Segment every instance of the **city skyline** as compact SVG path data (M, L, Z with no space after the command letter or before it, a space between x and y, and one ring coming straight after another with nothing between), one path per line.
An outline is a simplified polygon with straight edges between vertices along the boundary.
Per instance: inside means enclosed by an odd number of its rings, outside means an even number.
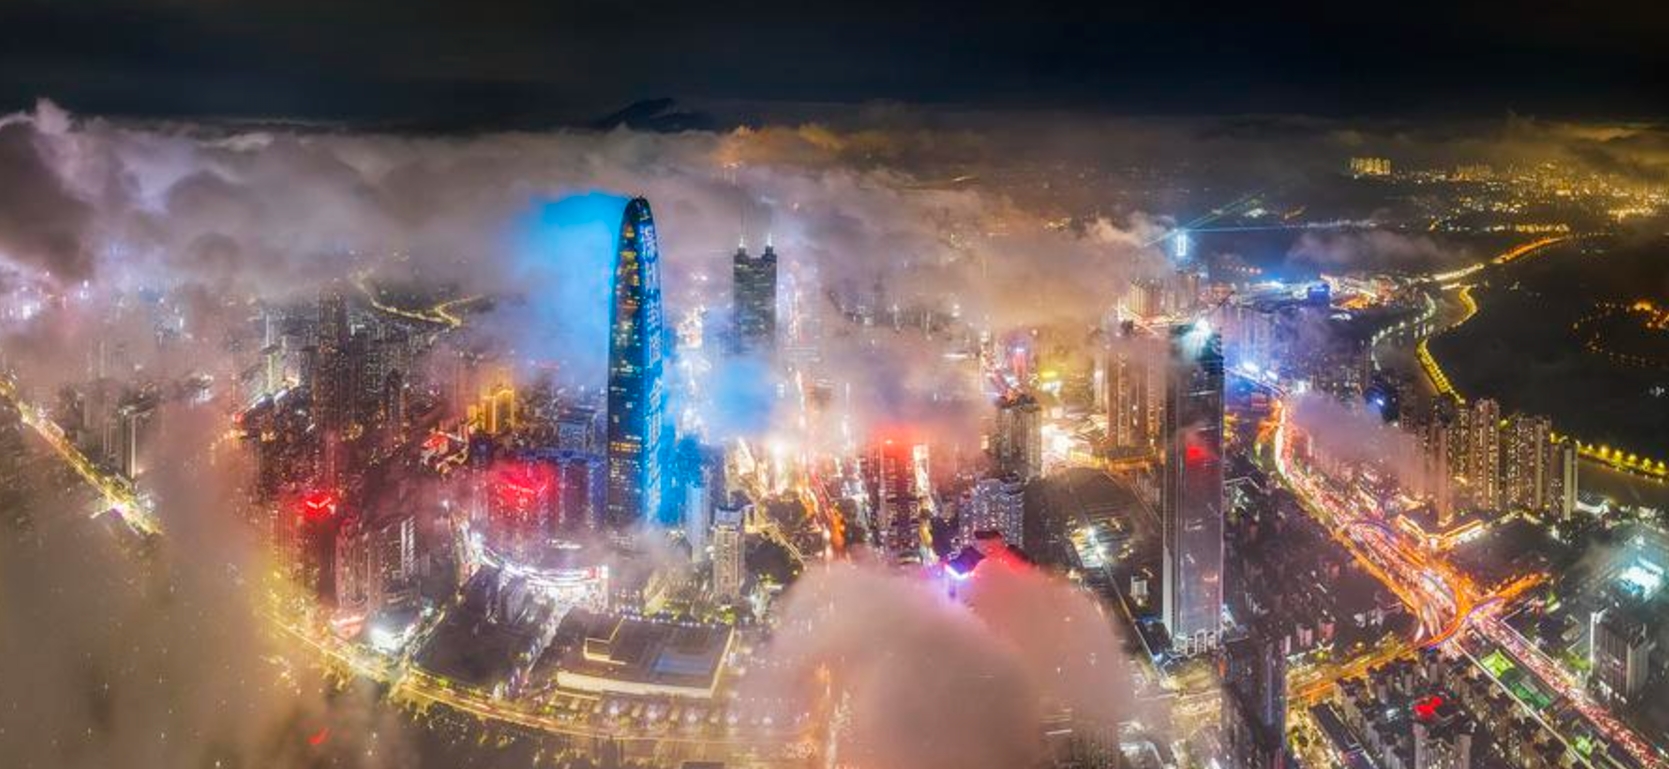
M0 148L0 765L22 769L225 767L672 769L1660 769L1669 759L1669 197L1669 138L1657 85L1656 10L1305 7L808 7L560 6L214 5L105 0L74 9L27 0L1 11Z

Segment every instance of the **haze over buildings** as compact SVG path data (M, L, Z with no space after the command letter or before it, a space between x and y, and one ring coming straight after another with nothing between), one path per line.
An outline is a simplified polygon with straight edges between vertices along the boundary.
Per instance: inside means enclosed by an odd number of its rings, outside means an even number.
M0 11L0 102L30 96L0 120L0 765L27 767L650 767L1060 769L1152 767L1659 768L1669 756L1664 646L1669 637L1668 292L1662 261L1669 180L1654 11L1431 8L873 8L860 4L722 9L647 3L608 8L159 4L117 0L72 8L24 2Z

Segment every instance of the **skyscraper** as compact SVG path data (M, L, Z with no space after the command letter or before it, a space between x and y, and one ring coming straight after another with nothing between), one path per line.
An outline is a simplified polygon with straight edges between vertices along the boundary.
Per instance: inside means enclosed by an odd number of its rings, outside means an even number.
M748 516L748 507L736 504L717 506L713 512L714 519L711 535L713 555L712 570L712 594L721 600L738 598L745 581L745 522Z
M616 529L659 520L663 472L667 452L664 437L666 395L663 374L664 341L657 238L650 208L646 199L636 198L627 203L621 223L614 266L610 312L607 413L608 465L605 523Z
M924 509L930 502L931 489L927 473L929 462L929 445L902 438L885 439L877 447L871 463L875 493L873 527L884 551L894 554L913 554L919 551L921 526Z
M774 348L776 325L777 257L772 245L767 241L764 252L757 258L749 257L744 244L739 246L733 258L733 300L736 348L742 353L768 353Z
M1040 406L1034 397L1024 393L1002 398L998 403L995 427L991 449L1001 473L1018 477L1022 481L1029 481L1042 475L1043 468L1042 451L1042 415Z
M1492 510L1502 505L1501 470L1500 410L1497 403L1489 399L1480 399L1474 403L1466 423L1468 431L1467 462L1466 476L1474 503L1479 507Z
M1224 411L1224 371L1220 337L1202 321L1173 329L1166 378L1165 419L1167 448L1161 502L1163 538L1162 569L1162 616L1176 649L1191 654L1216 645L1222 601L1223 545L1223 490L1222 435Z
M1113 449L1118 456L1146 456L1154 449L1152 444L1149 365L1138 340L1121 340L1121 345L1110 354L1107 377L1109 436Z
M1287 765L1285 742L1287 701L1286 692L1286 660L1279 643L1260 628L1253 628L1253 635L1224 643L1221 671L1225 687L1221 712L1222 728L1229 766L1239 769L1280 769Z
M976 535L982 532L999 532L1008 545L1018 548L1024 548L1024 483L1015 478L986 478L978 481L968 495L966 503L959 516L961 538L965 544L973 542Z
M1560 443L1551 443L1547 446L1550 456L1548 462L1552 479L1549 492L1549 501L1550 511L1556 513L1561 520L1568 520L1575 510L1579 485L1578 474L1578 461L1575 447L1572 441L1567 440Z
M705 559L710 531L713 524L713 509L717 501L715 493L719 484L716 477L722 462L722 451L702 446L694 437L680 437L673 451L671 487L674 497L666 501L669 507L676 506L677 522L683 531L693 558L697 561Z
M1433 503L1439 527L1446 530L1453 524L1455 511L1453 501L1451 459L1451 430L1447 424L1439 422L1428 431L1427 473L1430 480Z
M346 300L338 290L334 288L321 292L318 304L317 333L308 376L314 419L326 434L343 432L352 418L354 397L350 367L353 362L350 352L351 335Z
M1508 419L1506 432L1502 436L1502 495L1504 503L1518 509L1542 512L1548 505L1548 493L1551 477L1548 463L1551 425L1546 417L1521 414L1515 414Z
M1590 659L1592 684L1606 701L1628 703L1636 700L1644 688L1650 673L1650 656L1657 643L1646 623L1618 607L1610 606L1593 612L1590 617Z

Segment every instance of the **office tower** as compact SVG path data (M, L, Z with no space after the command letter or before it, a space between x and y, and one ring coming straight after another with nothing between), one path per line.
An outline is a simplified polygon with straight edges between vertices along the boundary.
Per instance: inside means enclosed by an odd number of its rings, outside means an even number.
M398 433L405 429L408 418L408 409L409 401L405 378L401 371L395 370L388 373L383 382L379 399L378 418L386 427Z
M1117 346L1110 355L1106 384L1108 392L1108 432L1114 453L1119 456L1143 456L1153 451L1153 433L1151 425L1150 383L1151 375L1149 363L1133 341Z
M416 549L416 524L411 514L396 514L372 520L357 515L343 520L337 534L334 571L335 579L336 609L343 614L357 614L360 619L367 619L383 610L410 606L417 598Z
M332 602L336 600L336 550L338 534L343 518L336 495L328 491L315 491L290 501L288 509L279 512L277 536L288 576L311 595Z
M1500 438L1500 415L1498 403L1489 399L1479 399L1467 412L1467 419L1463 420L1468 431L1466 456L1467 464L1466 476L1474 504L1483 509L1496 509L1501 505Z
M657 238L648 200L636 197L626 206L619 234L613 274L609 348L607 412L608 472L605 523L612 528L619 529L660 521L663 472L667 447L664 438L666 392L663 377L664 339Z
M976 534L983 532L999 532L1008 545L1018 548L1024 547L1024 483L1015 477L982 479L976 483L959 515L959 528L963 543L973 543Z
M712 525L712 509L716 500L717 470L721 455L715 450L709 450L693 438L685 437L677 442L673 462L673 482L674 498L667 501L678 506L679 524L690 547L692 559L699 560L705 558L709 535Z
M1169 365L1166 372L1165 427L1163 438L1167 445L1161 501L1163 540L1162 563L1162 616L1176 649L1187 655L1214 646L1219 629L1222 600L1223 546L1223 490L1222 435L1224 408L1224 372L1220 338L1202 320L1172 330Z
M557 432L557 447L561 449L582 452L593 452L596 447L598 431L598 410L588 405L576 404L564 404L560 409L556 418Z
M1042 476L1043 467L1042 452L1042 418L1041 407L1031 395L1022 393L1003 397L998 403L994 434L991 449L1000 473L1016 476L1024 482Z
M517 425L517 395L506 370L502 376L483 389L476 403L470 407L471 423L478 430L487 435L497 436L515 429Z
M776 309L778 258L772 246L768 240L764 252L757 258L749 257L744 244L739 246L733 258L733 306L736 348L739 352L768 354L774 349L776 326Z
M318 314L317 343L320 347L338 351L345 349L351 335L346 299L337 287L332 287L321 292L318 302Z
M553 520L557 532L568 535L594 529L598 526L604 507L606 492L606 462L598 455L586 452L559 450L554 458L559 486L555 501Z
M1280 769L1288 765L1285 747L1286 713L1286 662L1278 638L1254 630L1253 635L1224 643L1221 672L1225 686L1221 716L1228 766L1237 769Z
M870 464L870 474L874 487L874 533L884 551L897 555L912 555L919 550L921 522L925 507L930 502L931 488L927 474L929 445L905 439L887 439L880 444Z
M1153 318L1164 313L1164 303L1165 285L1162 281L1150 278L1134 281L1127 293L1124 304L1128 315L1141 319Z
M822 291L819 276L812 267L806 266L797 273L785 273L779 284L784 297L785 314L781 319L784 362L796 369L802 369L822 361L823 315L827 295Z
M143 470L141 455L157 411L157 397L153 391L137 392L125 396L116 411L119 441L116 454L120 474L131 480L136 480Z
M525 559L536 559L549 544L555 527L553 520L559 488L556 467L541 461L501 461L494 469L487 490L487 509L490 521L489 534L496 540L498 548Z
M396 431L403 427L404 411L404 382L412 368L409 336L402 330L389 324L378 324L370 331L359 336L358 344L363 356L362 369L357 377L360 389L361 419L365 424L378 425Z
M1650 656L1655 647L1655 641L1645 623L1616 607L1608 607L1590 614L1590 649L1591 681L1603 698L1609 701L1626 704L1638 699L1650 673L1649 664Z
M683 488L681 525L693 559L699 560L704 558L711 529L711 510L712 504L711 489L704 479L698 477Z
M1200 305L1204 272L1191 264L1184 263L1184 266L1175 271L1172 277L1170 303L1170 312L1177 316L1188 316Z
M252 490L256 500L270 503L285 487L300 483L311 471L313 446L307 435L311 425L308 405L301 390L285 390L275 395L261 399L243 413L239 424L244 438L253 444L255 480Z
M722 600L732 600L740 597L745 577L744 528L748 510L745 506L732 504L715 507L712 534L713 562L712 567L712 591L714 596Z
M308 383L312 399L313 418L323 433L342 433L352 419L357 395L351 368L354 362L351 352L352 339L345 299L339 291L327 290L322 292L318 302L317 333L309 354Z
M284 388L284 351L281 339L277 333L275 312L269 308L262 311L263 330L263 346L261 352L261 365L262 395L268 395L275 393Z
M334 546L332 572L334 576L334 604L340 615L355 615L362 619L375 609L371 604L369 585L370 551L363 519L357 515L343 520L337 529Z
M376 610L408 606L418 599L417 550L416 520L412 514L405 513L374 521L368 526L369 574L369 590L372 607Z

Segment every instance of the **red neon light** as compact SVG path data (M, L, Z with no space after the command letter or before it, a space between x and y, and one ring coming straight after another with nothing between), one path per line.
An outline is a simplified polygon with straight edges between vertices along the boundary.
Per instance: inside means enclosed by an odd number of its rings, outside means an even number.
M323 744L328 737L330 731L328 725L308 738L308 742L310 746L317 747Z
M967 573L958 572L949 560L942 563L942 567L958 580L964 580L976 575L982 566L993 564L992 568L1001 568L1011 571L1026 571L1031 568L1030 564L1017 556L1007 543L994 545L981 551L982 556Z
M314 520L330 517L335 514L339 501L331 491L317 491L304 496L301 501L301 511L304 517Z
M1190 443L1185 450L1185 463L1189 465L1197 465L1206 462L1211 456L1210 452L1202 446Z
M1428 722L1435 719L1437 709L1445 702L1440 695L1432 695L1426 698L1413 703L1412 708L1416 718L1421 721Z
M554 473L549 466L530 463L508 464L498 472L494 480L494 491L497 501L503 510L520 514L528 513L552 485Z

